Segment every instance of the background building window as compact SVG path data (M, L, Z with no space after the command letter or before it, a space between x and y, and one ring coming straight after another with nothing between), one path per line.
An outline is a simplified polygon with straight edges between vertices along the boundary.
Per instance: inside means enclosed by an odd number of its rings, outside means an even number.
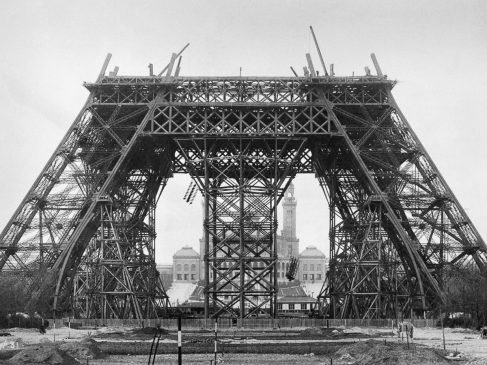
M176 266L176 270L180 272L182 267L181 264L177 264Z
M303 270L306 271L308 270L308 265L306 264L303 265Z
M189 265L188 264L184 264L184 271L188 271L189 269Z
M303 280L307 280L307 274L303 274Z
M301 310L306 310L307 308L307 303L301 303Z
M314 274L310 274L310 280L314 280Z
M278 303L278 310L282 310L282 303Z
M184 280L188 280L188 274L184 274Z
M295 305L293 304L289 304L289 310L294 310Z
M319 264L317 266L317 271L321 272L322 270L322 266L323 265Z
M196 271L196 265L194 264L191 265L191 270L192 272Z
M195 274L191 274L191 280L195 280Z
M314 271L314 264L310 264L310 271Z
M316 277L317 280L322 280L322 275L321 274L317 274Z
M177 274L177 280L182 280L182 275L181 274Z

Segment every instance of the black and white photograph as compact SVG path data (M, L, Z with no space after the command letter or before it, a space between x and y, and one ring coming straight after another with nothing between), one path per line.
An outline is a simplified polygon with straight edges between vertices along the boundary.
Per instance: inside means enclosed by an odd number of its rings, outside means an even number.
M126 364L245 364L354 365L487 364L487 145L483 137L487 130L487 2L480 0L203 0L81 0L2 0L0 8L0 364Z

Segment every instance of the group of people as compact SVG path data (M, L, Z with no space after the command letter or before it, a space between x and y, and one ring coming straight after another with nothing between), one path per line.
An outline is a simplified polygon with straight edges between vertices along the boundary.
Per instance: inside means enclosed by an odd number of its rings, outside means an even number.
M413 324L410 322L409 322L402 321L398 323L398 337L400 338L402 337L402 333L405 333L407 337L412 339L413 338L414 328Z

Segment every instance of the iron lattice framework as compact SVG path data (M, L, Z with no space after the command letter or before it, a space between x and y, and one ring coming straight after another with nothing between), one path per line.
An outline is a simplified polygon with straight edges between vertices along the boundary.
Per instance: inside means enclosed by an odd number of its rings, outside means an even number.
M183 155L190 173L197 183L205 198L205 283L205 314L216 317L223 315L246 317L267 308L274 314L278 290L276 265L278 257L276 243L277 220L276 216L278 203L294 174L294 165L301 157L305 142L305 138L234 138L225 141L206 137L207 138L176 139L179 149Z
M429 310L442 301L442 270L447 266L486 268L486 246L396 104L391 93L394 83L383 76L376 63L377 76L345 77L180 77L164 76L128 77L105 74L108 57L96 82L85 85L91 94L82 110L0 236L0 267L3 274L21 274L31 287L34 301L52 289L58 309L69 297L79 316L113 318L154 316L167 297L155 273L154 250L154 206L168 179L175 173L190 173L205 198L205 293L206 315L248 316L266 307L276 315L276 207L286 186L297 173L315 173L330 205L330 268L327 282L319 296L324 311L335 317L378 318L416 310Z

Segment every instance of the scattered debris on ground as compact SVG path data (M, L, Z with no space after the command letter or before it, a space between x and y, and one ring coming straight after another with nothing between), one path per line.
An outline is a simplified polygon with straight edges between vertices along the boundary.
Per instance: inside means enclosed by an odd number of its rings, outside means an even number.
M380 335L376 331L372 334L359 328L354 328L348 329L338 328L316 327L311 327L301 331L301 335L305 337L315 337L315 336L323 338L337 339L349 337L358 338L365 338L376 337Z
M240 328L218 332L218 349L225 353L225 364L297 364L305 365L320 364L329 364L332 358L335 365L362 364L366 365L379 364L407 365L426 364L446 364L483 365L487 364L487 349L484 342L474 330L445 328L445 344L441 328L415 328L413 343L405 337L402 339L389 328L367 327L331 328L324 327L304 328L287 328L279 331ZM88 358L90 365L104 365L108 363L127 364L142 364L147 362L146 355L150 349L156 328L101 327L97 329L86 329L74 330L67 327L56 327L56 331L48 330L46 334L41 334L35 329L9 328L8 333L12 336L0 336L0 364L85 364ZM183 350L186 358L200 359L196 363L212 358L214 337L213 332L207 329L183 329ZM177 331L162 329L163 336L158 345L158 359L166 356L170 363L177 354Z
M412 345L408 348L406 344L394 342L385 342L372 340L358 342L343 346L335 353L336 365L348 364L361 365L386 364L397 365L442 364L450 364L450 361L446 359L444 355L438 350L416 345Z

